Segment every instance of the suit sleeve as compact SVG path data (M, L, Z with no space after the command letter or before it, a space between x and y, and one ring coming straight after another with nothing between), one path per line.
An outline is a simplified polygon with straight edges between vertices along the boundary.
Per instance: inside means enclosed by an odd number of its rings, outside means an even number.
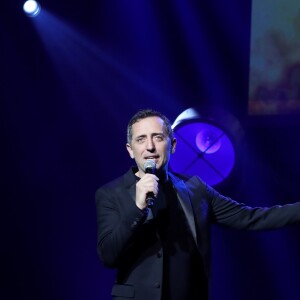
M98 237L97 246L98 253L103 264L108 267L117 267L119 262L128 249L135 234L141 225L146 220L147 213L140 210L131 199L120 199L118 193L109 189L102 188L97 190L96 195L97 228L97 233ZM126 205L121 206L119 201L126 201Z
M206 186L206 190L212 210L212 217L214 222L226 226L237 229L256 230L262 230L275 229L294 224L300 224L300 201L293 204L279 205L268 207L251 207L233 200L231 198L225 197L209 186Z

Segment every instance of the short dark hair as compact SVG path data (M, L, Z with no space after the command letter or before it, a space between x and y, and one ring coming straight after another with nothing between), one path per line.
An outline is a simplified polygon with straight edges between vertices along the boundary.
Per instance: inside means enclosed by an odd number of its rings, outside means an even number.
M132 138L132 125L143 119L150 117L158 117L162 119L164 123L164 126L167 134L170 139L173 140L173 132L170 121L169 120L166 116L159 112L151 109L142 109L144 110L139 110L130 120L127 127L127 143L131 144Z

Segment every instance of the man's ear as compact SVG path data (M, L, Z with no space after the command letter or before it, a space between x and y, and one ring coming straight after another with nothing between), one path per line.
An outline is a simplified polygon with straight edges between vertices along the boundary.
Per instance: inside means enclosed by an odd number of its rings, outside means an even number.
M171 153L173 154L175 152L177 143L176 137L175 139L174 137L171 143Z
M130 144L128 143L127 142L126 147L128 152L131 158L134 159L134 155Z

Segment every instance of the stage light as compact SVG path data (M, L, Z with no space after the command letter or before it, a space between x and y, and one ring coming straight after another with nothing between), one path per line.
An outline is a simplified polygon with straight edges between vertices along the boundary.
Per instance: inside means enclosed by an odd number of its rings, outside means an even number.
M196 136L196 144L199 150L203 153L210 154L214 153L219 150L222 144L221 140L222 132L220 129L213 126L209 124L203 124L202 128Z
M198 108L200 109L191 108L186 110L178 116L172 126L177 142L176 150L170 162L170 169L174 172L186 175L197 175L210 185L215 186L222 183L229 178L236 164L239 142L241 141L242 131L238 121L226 111L213 107L215 108Z
M24 3L23 8L24 12L30 17L36 17L40 12L41 8L39 3L33 0L29 0Z

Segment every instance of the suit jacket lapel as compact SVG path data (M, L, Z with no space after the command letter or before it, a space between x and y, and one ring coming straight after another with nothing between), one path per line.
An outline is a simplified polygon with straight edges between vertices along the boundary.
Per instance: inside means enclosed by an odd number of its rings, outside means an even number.
M180 180L173 175L169 173L169 175L173 183L175 189L177 193L178 199L181 205L188 222L191 232L197 246L197 243L196 230L194 217L193 210L188 192L187 188L185 184L182 180Z

